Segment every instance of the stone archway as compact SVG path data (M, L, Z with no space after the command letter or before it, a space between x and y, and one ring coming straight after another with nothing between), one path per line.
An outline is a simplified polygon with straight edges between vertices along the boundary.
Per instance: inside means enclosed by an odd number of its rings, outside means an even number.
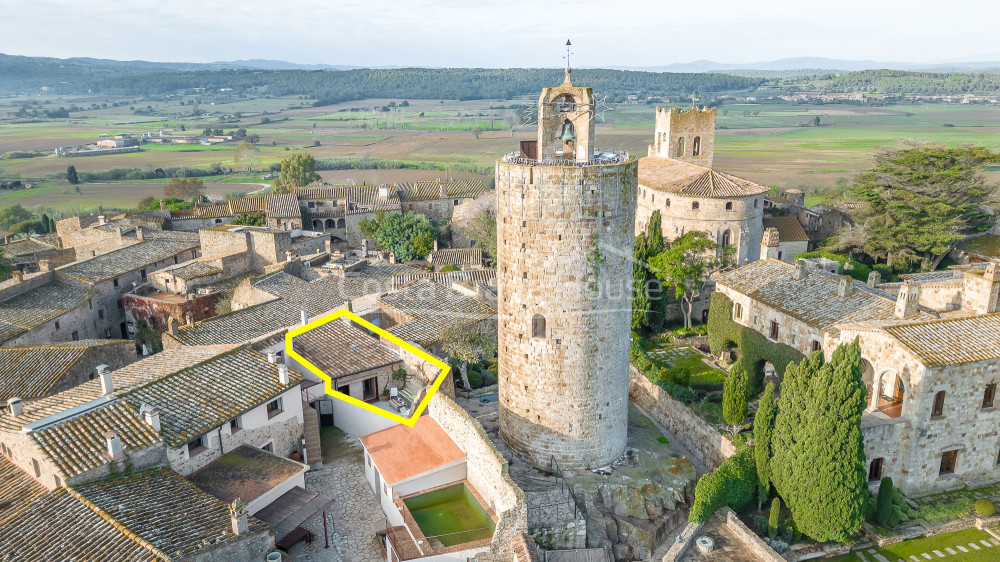
M886 369L877 379L877 384L873 390L874 402L870 408L879 412L891 418L898 418L902 416L906 400L906 394L910 391L908 382L903 374L891 369Z

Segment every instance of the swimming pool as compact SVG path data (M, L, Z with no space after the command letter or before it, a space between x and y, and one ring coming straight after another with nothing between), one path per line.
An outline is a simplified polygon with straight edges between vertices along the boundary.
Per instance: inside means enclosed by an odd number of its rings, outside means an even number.
M483 404L486 404L498 401L498 394L492 394L488 395L485 395L478 398L479 402Z
M450 486L404 499L403 502L432 547L439 548L457 545L492 537L495 527L494 521L463 482Z

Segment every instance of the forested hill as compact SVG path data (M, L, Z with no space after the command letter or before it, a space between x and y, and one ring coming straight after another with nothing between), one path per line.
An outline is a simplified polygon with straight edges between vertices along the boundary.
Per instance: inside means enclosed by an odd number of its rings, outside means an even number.
M563 80L563 71L558 69L482 69L464 68L442 69L410 68L396 69L310 70L262 70L258 69L206 70L151 69L125 65L92 64L85 61L0 55L0 91L8 93L35 93L45 86L49 92L70 94L87 92L132 95L155 95L203 88L211 90L231 88L234 94L309 95L318 105L367 98L482 99L508 99L517 95L536 94L544 87L558 85ZM628 95L659 96L697 93L700 97L722 92L751 90L763 83L764 79L705 73L665 73L599 69L574 70L574 82L592 87L598 95L607 95L616 102Z
M817 76L816 86L823 91L832 92L875 92L889 94L933 94L944 95L987 94L1000 92L1000 74L976 73L943 73L913 72L889 70L867 70L834 75Z

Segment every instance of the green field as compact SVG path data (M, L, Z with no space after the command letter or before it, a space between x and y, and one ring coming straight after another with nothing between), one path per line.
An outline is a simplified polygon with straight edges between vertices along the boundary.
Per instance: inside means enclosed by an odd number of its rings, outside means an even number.
M987 532L975 529L961 531L911 540L881 548L871 548L863 550L867 560L875 560L876 553L882 556L890 562L909 561L914 557L921 560L927 559L939 559L938 553L942 554L946 560L957 562L990 562L1000 559L1000 546L994 543L995 539ZM853 552L848 555L827 559L832 562L862 562L862 558ZM982 541L992 545L987 547ZM977 545L974 548L970 543Z
M72 163L81 172L126 168L208 167L217 163L225 168L234 167L234 143L214 146L145 144L139 153L58 159L50 154L55 147L86 144L117 133L141 134L169 128L177 132L182 124L193 137L205 128L220 128L227 132L241 127L261 137L260 167L272 165L296 151L305 150L317 158L377 158L400 161L436 163L436 178L463 172L462 163L490 167L497 157L516 149L519 141L533 138L532 111L510 106L534 106L534 99L500 100L410 100L395 113L373 110L401 100L363 100L316 108L297 96L220 100L196 105L200 115L193 115L195 98L115 99L98 96L67 98L48 96L0 98L0 155L16 151L40 151L47 156L19 159L0 159L0 172L6 178L20 178L44 185L61 185L66 166ZM815 105L772 103L719 106L714 167L771 187L806 189L811 201L820 201L823 192L834 188L870 165L873 152L913 142L983 145L1000 151L1000 107L951 104L896 105L879 107L838 104ZM627 150L642 157L653 136L654 106L641 103L599 105L596 134L599 148ZM323 176L332 182L410 181L407 170L344 170ZM52 187L44 189L62 196L56 201L19 194L0 194L0 204L19 199L26 205L56 205L67 209L90 205L91 201ZM20 107L37 101L39 110L107 103L109 107L72 112L69 119L15 118ZM125 191L112 195L116 202L130 202L136 193ZM137 115L130 107L144 111L150 106L153 115ZM1000 169L986 174L994 181L1000 180ZM478 140L470 129L483 128ZM428 179L426 174L413 174L414 179Z

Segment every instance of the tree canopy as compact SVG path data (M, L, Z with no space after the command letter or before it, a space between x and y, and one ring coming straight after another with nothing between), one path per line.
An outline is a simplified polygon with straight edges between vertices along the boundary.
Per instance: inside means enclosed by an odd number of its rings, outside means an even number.
M636 236L634 246L633 279L634 288L633 297L632 330L638 332L644 327L657 333L664 325L668 299L663 290L663 283L651 272L648 261L664 251L660 210L655 210L651 215L646 231Z
M190 200L196 197L200 197L204 186L203 182L197 178L174 178L165 186L163 192L165 198L185 200Z
M399 261L409 261L425 257L430 251L437 236L438 228L425 216L412 213L384 212L377 212L374 219L362 219L359 223L359 230L368 238L375 241L380 249L393 252Z
M682 301L685 322L685 326L690 327L693 302L698 296L712 274L731 265L733 246L723 247L712 240L706 233L699 231L690 231L672 241L667 249L651 258L649 264L655 275L666 285L673 288L675 297Z
M275 182L273 193L289 193L293 187L302 187L320 179L320 177L315 171L316 161L312 155L305 153L298 153L281 161L281 170L278 178Z

